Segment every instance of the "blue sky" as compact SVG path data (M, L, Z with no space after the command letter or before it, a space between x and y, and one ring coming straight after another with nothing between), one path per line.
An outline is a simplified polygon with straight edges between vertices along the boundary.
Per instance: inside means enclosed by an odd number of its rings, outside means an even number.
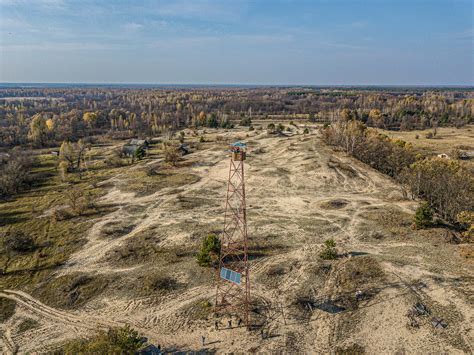
M331 84L474 85L473 4L472 0L246 0L154 0L76 0L0 0L0 82L78 82L139 83L303 84L326 85Z

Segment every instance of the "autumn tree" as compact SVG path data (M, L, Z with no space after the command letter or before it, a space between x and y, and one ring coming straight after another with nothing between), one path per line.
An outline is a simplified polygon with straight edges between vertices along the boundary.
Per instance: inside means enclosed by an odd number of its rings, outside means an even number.
M40 147L44 146L47 141L48 133L48 127L45 120L41 114L36 114L31 121L29 130L28 134L28 138L32 141L35 146Z
M85 160L86 146L82 140L80 140L76 143L66 142L68 141L63 142L60 148L59 157L60 161L59 166L61 174L65 179L66 174L74 172L78 174L80 179L82 176L83 165Z
M85 112L83 115L83 120L89 127L93 127L96 124L98 116L97 115L95 112Z
M369 113L369 119L372 124L373 125L379 128L383 128L385 125L384 118L380 110L378 109L371 109Z

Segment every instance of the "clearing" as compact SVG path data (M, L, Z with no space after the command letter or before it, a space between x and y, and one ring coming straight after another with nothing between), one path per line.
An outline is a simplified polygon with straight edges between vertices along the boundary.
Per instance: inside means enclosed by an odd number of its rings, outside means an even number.
M400 188L394 181L346 155L333 151L322 143L315 126L304 136L302 127L293 127L288 137L270 135L264 130L207 130L205 143L173 168L168 168L151 177L143 173L148 166L161 163L161 157L152 156L134 165L111 170L95 188L100 189L99 212L84 223L71 254L45 279L33 287L22 286L0 290L0 297L17 302L9 318L1 324L3 352L41 352L53 349L70 339L90 335L92 330L128 323L151 341L167 350L194 351L204 349L225 352L268 352L272 351L309 352L349 351L375 353L467 353L473 351L473 262L460 256L460 246L445 243L443 228L415 231L410 228L417 202L403 199ZM248 145L246 177L249 235L251 239L251 271L252 295L259 303L253 318L263 324L265 340L259 330L248 332L242 327L227 328L227 319L221 319L221 329L214 330L214 320L208 301L212 301L215 290L212 269L198 267L195 258L201 239L209 233L218 233L222 227L229 159L225 143L243 139ZM334 238L340 257L330 262L319 258L325 239ZM416 303L424 304L430 314L412 313ZM48 219L46 206L37 212L39 221ZM444 320L446 328L433 326L432 317ZM201 335L206 335L206 345L202 348Z

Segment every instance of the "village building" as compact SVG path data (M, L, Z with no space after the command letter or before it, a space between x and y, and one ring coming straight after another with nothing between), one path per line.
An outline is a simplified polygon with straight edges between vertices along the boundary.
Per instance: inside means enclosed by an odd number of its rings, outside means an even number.
M150 142L148 140L144 139L131 139L127 144L123 145L122 150L122 154L127 157L131 157L144 156L146 151L149 147Z

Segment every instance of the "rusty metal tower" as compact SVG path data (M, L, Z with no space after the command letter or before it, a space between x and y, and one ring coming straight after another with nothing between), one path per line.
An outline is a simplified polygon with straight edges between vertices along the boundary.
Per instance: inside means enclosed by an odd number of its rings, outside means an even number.
M216 308L216 314L238 315L248 328L250 327L250 287L248 257L248 241L246 217L245 185L244 180L244 162L246 158L246 147L244 143L238 142L230 145L230 162L223 233L220 238L221 246L221 252L219 260L219 267L217 271Z

